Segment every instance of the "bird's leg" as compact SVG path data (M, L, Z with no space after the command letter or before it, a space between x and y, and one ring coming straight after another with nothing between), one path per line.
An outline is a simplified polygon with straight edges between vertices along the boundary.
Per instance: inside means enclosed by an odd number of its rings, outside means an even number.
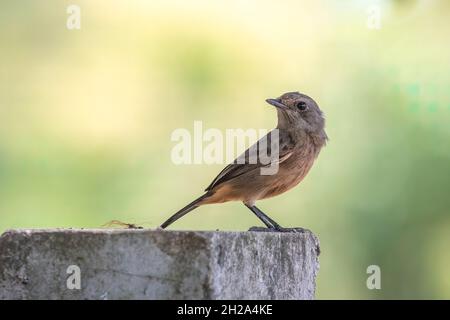
M302 228L284 228L282 227L272 219L265 214L258 208L254 205L250 206L252 205L245 204L267 227L268 228L257 227L253 227L249 229L249 231L270 232L287 232L302 233L306 230Z
M252 205L245 204L269 229L281 229L282 227L269 217L265 214L259 209L254 205Z

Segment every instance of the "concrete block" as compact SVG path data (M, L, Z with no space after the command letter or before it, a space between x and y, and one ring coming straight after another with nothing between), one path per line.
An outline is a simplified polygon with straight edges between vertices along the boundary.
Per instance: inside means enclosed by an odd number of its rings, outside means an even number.
M317 237L309 231L301 233L181 231L145 230L89 230L56 229L52 230L9 230L0 237L0 299L314 299L315 281L319 267L318 259L319 245Z

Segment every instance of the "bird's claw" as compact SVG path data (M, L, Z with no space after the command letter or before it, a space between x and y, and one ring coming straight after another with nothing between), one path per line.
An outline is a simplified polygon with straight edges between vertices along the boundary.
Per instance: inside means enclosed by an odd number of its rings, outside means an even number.
M274 227L269 228L265 227L252 227L247 231L258 232L272 232L291 233L305 233L306 231L306 229L299 227L294 228Z

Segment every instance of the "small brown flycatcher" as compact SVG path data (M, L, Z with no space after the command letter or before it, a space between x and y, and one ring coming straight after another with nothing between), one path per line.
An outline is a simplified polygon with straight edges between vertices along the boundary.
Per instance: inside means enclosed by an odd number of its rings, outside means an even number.
M177 212L161 225L163 229L197 207L207 204L221 203L229 201L242 201L267 227L269 231L287 232L298 231L302 228L283 228L254 205L256 201L278 195L285 192L300 183L310 170L321 149L325 145L328 138L324 130L325 120L322 112L315 101L308 96L297 92L288 92L276 99L267 99L266 102L277 108L278 122L277 127L248 149L232 163L225 167L206 189L204 194ZM261 169L268 167L267 163L260 162L262 144L266 149L266 154L272 154L274 144L272 140L275 135L278 139L276 157L277 171L273 174L262 174ZM244 161L243 160L256 159L258 161ZM277 135L272 134L277 130Z

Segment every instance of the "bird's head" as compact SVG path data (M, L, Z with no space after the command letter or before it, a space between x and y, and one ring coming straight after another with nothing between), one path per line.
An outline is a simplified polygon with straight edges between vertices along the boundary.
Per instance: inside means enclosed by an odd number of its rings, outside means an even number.
M288 92L275 99L267 99L266 102L277 108L278 114L278 128L283 129L301 129L314 134L319 134L324 130L325 120L322 112L316 102L309 96L296 92Z

